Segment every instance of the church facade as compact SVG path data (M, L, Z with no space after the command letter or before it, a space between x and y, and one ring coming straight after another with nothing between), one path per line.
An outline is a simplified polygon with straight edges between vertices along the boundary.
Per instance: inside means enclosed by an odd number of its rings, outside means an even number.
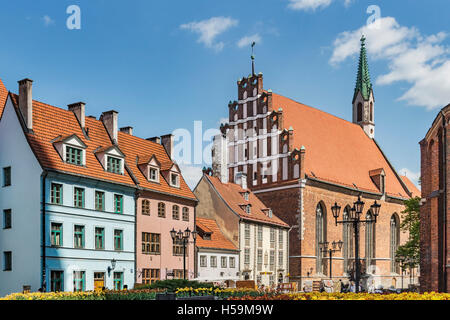
M346 219L354 202L360 197L365 204L361 219L372 218L371 205L376 201L382 206L376 223L370 223L360 228L359 249L365 284L401 287L401 271L395 259L395 253L399 245L407 239L408 235L400 231L401 213L404 209L403 201L419 192L409 180L397 173L375 140L375 101L368 68L364 38L362 38L361 48L356 85L353 96L352 123L320 110L295 101L263 88L263 73L249 75L237 81L238 99L229 103L229 122L221 126L222 134L214 138L212 173L223 182L233 182L245 173L248 186L274 213L291 227L289 234L289 281L298 283L299 290L311 286L314 281L328 279L347 279L353 274L355 242L352 226L345 224L336 224L330 209L336 202L342 208L339 220ZM342 249L331 258L320 250L320 243L343 240ZM330 262L333 266L330 274Z

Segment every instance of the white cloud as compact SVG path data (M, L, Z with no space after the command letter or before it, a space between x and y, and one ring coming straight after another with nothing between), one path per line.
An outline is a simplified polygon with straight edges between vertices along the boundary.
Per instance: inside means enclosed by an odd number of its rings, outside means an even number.
M401 26L393 17L385 17L377 20L376 24L366 25L356 30L343 32L339 34L334 42L333 54L330 59L331 65L336 65L350 57L356 56L359 52L361 35L364 34L367 39L366 46L368 54L374 59L387 61L389 72L379 76L376 80L377 85L389 85L396 82L408 82L410 86L398 99L410 105L420 106L430 109L442 107L450 102L450 61L449 56L450 48L443 43L447 36L443 31L425 38L417 28Z
M54 20L53 19L52 20L50 16L46 15L42 18L42 19L44 23L45 26L49 26L53 24L54 24Z
M420 176L420 172L414 172L410 170L407 168L403 168L397 172L400 173L398 174L405 176L410 180L420 189L419 180Z
M179 28L186 30L199 34L200 36L197 42L202 43L207 47L213 49L217 51L221 51L224 46L224 42L215 42L216 37L224 32L230 28L235 26L238 24L238 20L233 19L229 17L213 17L206 20L198 21L194 21L186 24L182 24Z
M239 48L243 48L244 47L249 46L254 42L256 42L258 44L259 44L263 41L262 40L261 36L257 33L256 34L242 37L237 43L237 45Z
M288 8L295 10L314 11L317 9L324 9L331 5L334 0L289 0ZM349 7L352 3L356 1L357 0L342 0L344 1L344 5L345 7Z
M186 182L191 189L192 190L194 189L199 181L203 175L202 167L198 166L190 165L182 163L180 163L179 166L183 177Z
M289 0L290 3L289 3L288 7L294 10L314 11L319 8L322 9L327 7L331 4L333 0Z

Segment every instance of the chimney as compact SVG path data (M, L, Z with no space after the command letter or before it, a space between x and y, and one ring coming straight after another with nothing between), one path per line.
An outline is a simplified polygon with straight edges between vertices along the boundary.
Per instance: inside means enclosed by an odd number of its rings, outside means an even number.
M174 146L174 137L172 134L169 134L161 136L161 143L164 147L169 156L170 159L172 159Z
M161 144L161 138L159 137L154 137L150 138L147 138L146 140L157 143L157 144Z
M83 102L76 102L78 103L69 104L68 106L68 110L73 112L75 115L82 129L85 129L85 103Z
M247 188L247 176L246 174L242 172L238 172L236 175L236 180L235 178L236 184L237 184L241 185L242 189L246 190Z
M133 135L133 127L129 126L125 127L120 128L120 131L127 134L132 135Z
M113 110L105 112L103 112L101 116L101 120L103 123L109 135L113 141L114 144L117 144L118 140L118 112Z
M33 127L33 123L32 114L33 116L32 107L32 80L27 78L22 80L18 81L19 85L19 109L20 111L26 126L31 131Z

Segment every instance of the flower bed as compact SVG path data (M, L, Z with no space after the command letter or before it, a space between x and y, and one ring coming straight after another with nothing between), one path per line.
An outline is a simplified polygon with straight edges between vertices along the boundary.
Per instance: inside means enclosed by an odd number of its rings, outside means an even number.
M317 293L304 293L282 294L267 294L256 296L245 295L240 297L235 296L228 299L229 300L450 300L450 293L440 293L432 292L420 294L418 293L383 294L353 293Z
M195 296L199 296L212 295L217 297L220 299L227 299L232 297L237 298L246 296L251 297L258 297L266 293L252 289L237 289L229 288L225 289L217 288L196 288L188 287L186 288L178 288L175 292L178 298L188 297Z

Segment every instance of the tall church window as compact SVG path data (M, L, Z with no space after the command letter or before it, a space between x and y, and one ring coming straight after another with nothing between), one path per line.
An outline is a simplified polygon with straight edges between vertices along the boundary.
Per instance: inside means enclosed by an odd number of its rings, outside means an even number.
M344 224L343 225L343 247L344 267L344 271L346 274L348 270L352 265L352 259L354 256L354 232L353 225L351 224L346 223ZM350 207L346 206L343 212L343 217L344 221L349 219Z
M399 219L398 215L395 213L391 216L390 223L390 250L391 268L391 272L399 273L399 269L397 261L396 263L395 255L399 245L400 232Z
M326 274L326 266L321 252L319 242L326 242L326 215L324 207L320 202L316 208L316 242L315 240L316 248L316 272Z
M373 122L373 102L370 102L370 121Z
M366 265L369 267L372 263L375 256L375 223L373 222L369 222L366 224L365 235L365 249ZM366 220L372 220L373 218L372 212L369 210L366 215Z

